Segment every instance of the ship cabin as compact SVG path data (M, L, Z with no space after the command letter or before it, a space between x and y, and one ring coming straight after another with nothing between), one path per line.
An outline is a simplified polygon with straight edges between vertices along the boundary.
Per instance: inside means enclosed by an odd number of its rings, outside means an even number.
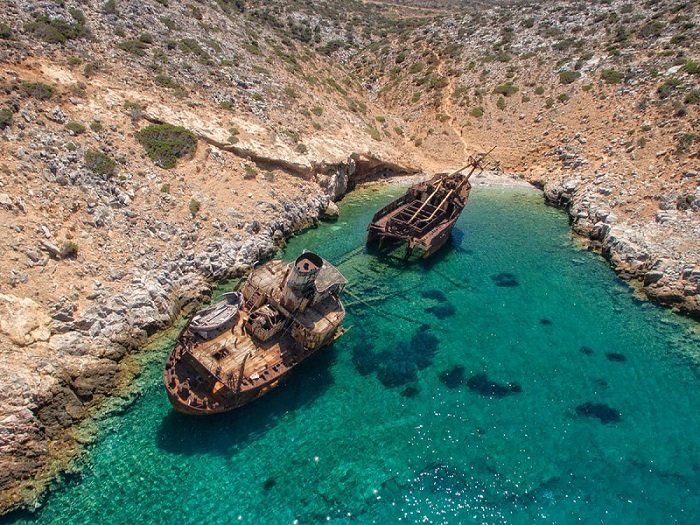
M282 330L289 323L291 336L299 345L308 350L316 349L332 338L344 315L344 311L338 297L348 282L333 265L311 252L305 252L291 264L280 261L274 261L254 270L242 290L244 304L250 313L245 325L246 331L262 342L266 341Z

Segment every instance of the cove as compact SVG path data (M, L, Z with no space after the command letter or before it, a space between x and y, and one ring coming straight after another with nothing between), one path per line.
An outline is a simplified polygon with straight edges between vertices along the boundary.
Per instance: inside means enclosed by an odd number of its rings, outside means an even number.
M161 383L162 366L172 346L171 337L143 357L143 373L137 383L142 395L123 412L99 422L99 439L90 447L79 472L60 481L36 514L14 513L0 523L74 524L91 523L283 523L571 523L694 523L700 521L700 340L697 324L637 298L600 257L576 247L563 212L544 205L539 193L476 187L453 235L453 245L430 261L406 264L398 253L379 257L364 252L365 228L374 211L404 191L396 187L372 187L350 194L341 204L341 218L292 238L281 257L292 260L303 249L313 250L337 264L350 282L345 300L348 332L332 347L295 369L285 386L237 412L206 418L183 417L171 410Z

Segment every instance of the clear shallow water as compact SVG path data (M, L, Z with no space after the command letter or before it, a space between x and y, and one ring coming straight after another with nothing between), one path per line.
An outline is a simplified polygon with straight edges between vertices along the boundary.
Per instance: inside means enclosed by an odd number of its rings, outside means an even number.
M374 210L403 190L386 188L359 191L342 202L342 219L293 238L283 256L290 260L306 247L337 263L350 281L346 303L348 332L336 345L297 369L285 387L234 413L203 419L186 418L171 411L161 384L161 367L172 344L168 342L146 357L140 384L143 394L125 413L102 422L101 438L91 449L81 473L61 482L36 515L15 515L5 521L17 523L294 523L533 523L696 523L700 521L700 342L697 325L636 299L598 256L575 249L564 214L542 204L540 195L509 190L476 188L455 232L455 246L431 262L406 265L396 258L377 259L362 250L366 225Z

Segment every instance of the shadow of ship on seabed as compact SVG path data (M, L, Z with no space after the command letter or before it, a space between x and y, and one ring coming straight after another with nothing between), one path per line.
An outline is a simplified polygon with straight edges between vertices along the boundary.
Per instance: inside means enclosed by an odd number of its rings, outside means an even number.
M320 351L314 359L301 363L286 377L284 388L275 389L262 398L232 412L208 416L207 418L192 418L172 410L164 417L158 429L156 438L158 448L174 454L187 455L207 454L212 453L228 456L235 450L246 446L274 428L283 416L311 404L327 391L334 381L331 369L337 358L337 346L335 345Z

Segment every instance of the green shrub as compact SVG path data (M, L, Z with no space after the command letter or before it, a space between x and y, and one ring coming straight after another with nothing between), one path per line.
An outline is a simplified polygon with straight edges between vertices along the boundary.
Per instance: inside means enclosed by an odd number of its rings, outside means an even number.
M511 82L507 82L498 86L494 89L493 93L502 95L507 97L517 92L518 88Z
M145 56L145 49L149 46L145 43L140 40L125 40L117 44L117 47L122 50L128 52L137 56Z
M506 104L505 99L506 98L500 97L497 101L496 105L499 109L503 110L506 108Z
M689 152L690 148L696 143L700 143L700 135L693 133L683 133L678 136L677 142L676 153L679 155L683 155Z
M91 76L98 71L99 71L100 67L98 63L92 62L93 63L89 63L84 66L83 71L84 75L89 78Z
M44 15L37 16L34 20L25 24L24 30L41 40L49 43L63 43L67 41L88 36L89 32L85 26L85 20L84 15L79 11L74 9L70 11L75 23L70 23L60 19L52 19Z
M163 193L170 193L170 184L168 183L163 183L160 188L160 192Z
M103 6L101 11L105 14L114 14L114 15L118 14L118 11L116 5L116 1L114 0L107 0Z
M0 40L9 40L13 38L13 33L11 27L7 24L3 22L0 22Z
M65 124L65 128L77 135L79 135L85 132L86 131L86 127L82 124L78 122L72 121L70 121Z
M63 245L60 254L62 259L73 258L77 257L78 251L78 244L71 240L66 240Z
M40 82L31 82L23 81L20 85L20 91L23 96L30 97L40 100L48 100L54 95L54 87Z
M367 130L372 139L376 141L381 141L381 136L379 131L375 128L370 126Z
M421 99L422 93L419 91L418 91L414 93L412 97L411 102L416 103Z
M196 148L197 139L188 129L167 124L157 124L148 126L136 133L136 138L144 148L148 156L159 166L165 169L170 169L175 167L178 159L193 154Z
M93 149L89 149L85 152L84 157L85 167L96 174L106 176L111 176L114 172L116 165L113 159L98 150Z
M201 208L201 204L197 199L193 198L192 197L190 201L188 206L191 216L194 218Z
M409 69L409 73L412 74L416 74L420 72L425 68L424 64L420 62L416 62L411 65Z
M548 109L553 107L554 103L554 99L550 97L547 97L545 101L545 107Z
M90 124L90 129L95 132L100 132L103 128L102 123L98 120L93 120Z
M687 104L700 104L700 90L698 89L694 89L687 93L684 99L684 103Z
M12 111L6 108L2 108L4 109L0 109L0 129L3 129L11 124L12 120L12 115L13 115Z
M557 100L562 103L563 103L569 100L570 98L570 96L566 93L562 93L557 96Z
M686 73L696 75L700 74L700 65L699 63L692 60L688 60L683 67L683 69Z
M537 95L541 95L544 94L545 90L543 86L538 86L535 90L535 94Z
M154 79L156 84L162 87L173 89L178 88L179 84L173 78L162 74L158 74Z
M582 90L585 92L591 91L593 87L593 84L589 83L582 86Z
M484 111L483 107L479 106L475 106L470 112L470 115L476 118L480 118L484 115Z
M580 72L576 71L566 70L561 70L559 73L559 80L561 84L571 84L581 76Z
M638 35L643 38L655 38L660 36L666 24L658 20L653 20L648 22L641 27L638 32Z
M321 116L323 113L323 108L319 106L314 106L311 110L312 113L317 116Z
M601 78L608 84L618 84L622 81L623 77L619 71L612 69L604 69L601 74Z
M669 97L674 91L682 85L682 83L679 79L675 78L671 78L664 81L657 89L657 93L661 99L665 99Z
M255 179L258 173L256 169L250 165L246 164L244 167L244 171L243 178L245 180L250 180Z

